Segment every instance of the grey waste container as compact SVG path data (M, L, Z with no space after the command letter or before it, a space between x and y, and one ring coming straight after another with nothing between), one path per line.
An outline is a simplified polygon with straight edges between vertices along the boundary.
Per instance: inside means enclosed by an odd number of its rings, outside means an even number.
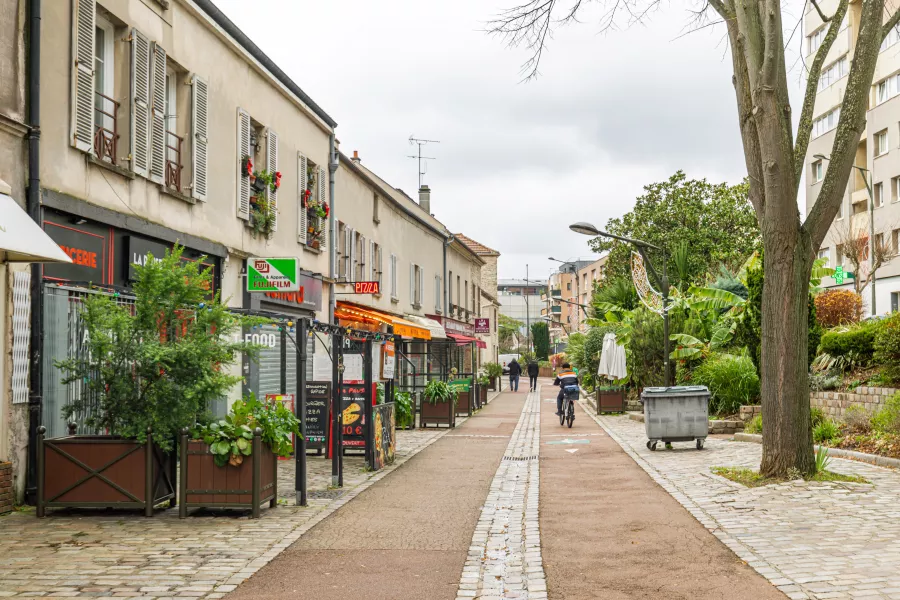
M643 405L646 434L648 438L647 448L655 451L658 441L668 442L696 441L697 450L701 449L708 434L708 406L710 395L708 388L704 386L676 386L674 387L649 387L644 389L641 395Z

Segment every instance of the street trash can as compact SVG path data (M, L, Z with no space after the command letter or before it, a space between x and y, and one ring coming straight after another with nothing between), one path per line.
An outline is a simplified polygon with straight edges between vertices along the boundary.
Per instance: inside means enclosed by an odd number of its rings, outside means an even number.
M708 388L704 386L677 386L673 387L649 387L644 389L641 395L644 411L645 432L648 437L647 448L653 451L660 440L666 443L674 442L695 441L698 450L702 449L708 433L708 406L710 395Z

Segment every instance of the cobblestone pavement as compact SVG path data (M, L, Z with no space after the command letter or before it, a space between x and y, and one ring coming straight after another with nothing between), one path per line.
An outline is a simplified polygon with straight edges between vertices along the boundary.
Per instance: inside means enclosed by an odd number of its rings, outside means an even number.
M533 599L547 599L547 593L541 555L538 506L539 491L540 407L540 384L537 391L529 393L521 416L493 481L476 527L461 577L457 600L498 600L502 598Z
M900 599L900 472L852 461L833 459L830 468L838 473L861 475L872 484L803 482L799 481L750 489L712 474L710 468L714 466L739 466L757 468L761 457L761 445L708 438L704 451L697 451L692 443L674 444L674 450L647 450L643 424L622 417L593 417L650 476L739 557L792 599L867 598Z
M218 512L178 519L177 510L158 511L152 519L139 516L134 512L106 512L96 513L53 511L44 519L35 518L33 511L14 513L0 519L0 597L35 598L106 597L177 598L220 598L252 575L319 522L451 430L432 428L397 432L396 464L374 473L364 471L362 457L345 457L344 489L331 491L331 462L311 455L308 462L309 505L301 508L294 503L293 461L282 461L279 467L279 507L262 510L260 520L249 519L246 512Z

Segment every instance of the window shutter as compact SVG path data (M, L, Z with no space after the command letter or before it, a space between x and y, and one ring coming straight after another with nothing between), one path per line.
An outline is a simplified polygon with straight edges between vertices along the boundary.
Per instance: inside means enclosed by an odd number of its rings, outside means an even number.
M303 155L298 152L298 199L297 203L298 217L297 225L298 229L298 243L305 244L307 243L308 220L307 211L304 205L304 195L308 185L308 178L307 174L308 166L308 159Z
M278 170L278 134L273 130L269 129L267 135L267 169L273 178ZM277 211L278 194L277 189L274 191L268 189L266 194L269 205L269 212L274 216L273 231L277 231Z
M144 177L149 177L150 147L150 84L151 80L150 59L150 43L147 37L136 29L132 29L132 46L131 99L132 103L131 112L131 163L133 172Z
M351 255L352 231L346 223L344 227L343 252L344 274L346 281L352 281L351 266Z
M415 270L415 265L410 262L410 279L409 277L410 285L410 300L411 304L415 305L416 301L415 294L415 277L416 279Z
M370 252L369 277L368 277L370 281L376 281L376 250L374 241L370 241Z
M328 189L327 191L328 180L326 172L324 168L319 168L318 177L318 193L320 202L328 202ZM328 246L329 239L327 239L328 229L324 223L322 223L323 231L323 235L320 244L320 248L324 251Z
M379 247L377 251L378 255L378 279L380 285L383 281L383 249Z
M192 173L193 180L192 187L192 197L201 201L207 201L208 169L208 102L209 86L208 81L194 74L192 79L193 83L192 98Z
M250 184L249 177L243 176L241 168L243 158L250 155L250 129L251 125L249 113L238 107L237 132L238 164L237 210L237 217L244 220L249 220L250 198Z
M164 180L166 147L166 135L167 126L165 117L166 103L166 51L154 41L152 49L151 108L150 135L150 159L149 164L150 180L163 185Z
M72 90L71 143L77 149L89 153L93 152L94 120L95 113L94 54L96 23L96 0L73 0L73 53Z
M420 267L419 272L418 291L417 304L421 305L424 304L424 268Z
M349 227L348 232L348 250L349 254L348 267L348 281L356 281L356 239L355 230Z

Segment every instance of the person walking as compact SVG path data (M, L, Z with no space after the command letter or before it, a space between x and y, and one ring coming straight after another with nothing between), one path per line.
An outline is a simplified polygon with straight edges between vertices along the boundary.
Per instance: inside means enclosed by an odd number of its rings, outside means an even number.
M509 369L510 391L517 392L518 390L518 386L519 378L522 372L521 366L514 357L509 365Z
M529 377L530 383L530 391L536 391L537 382L537 378L539 373L539 366L536 360L532 359L527 366L527 372Z

